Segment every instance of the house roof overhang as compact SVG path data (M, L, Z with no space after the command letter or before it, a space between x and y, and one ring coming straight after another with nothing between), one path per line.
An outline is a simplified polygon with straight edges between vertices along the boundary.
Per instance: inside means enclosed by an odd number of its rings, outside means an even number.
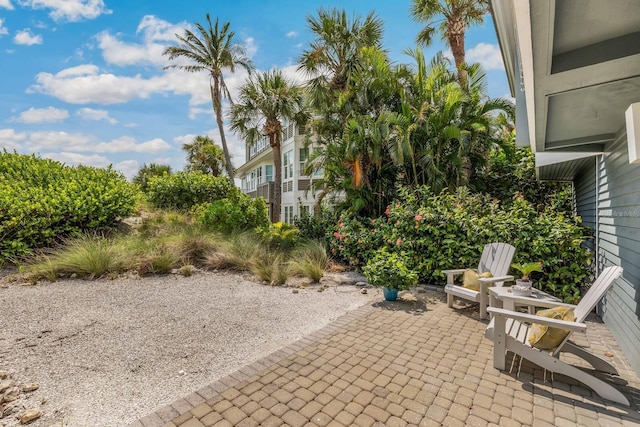
M625 111L631 103L640 102L640 14L637 0L491 0L492 13L512 95L516 98L517 112L516 120L518 144L530 145L535 153L547 153L555 155L553 163L536 159L538 177L542 179L572 179L578 171L575 166L584 162L586 157L603 153L625 123Z

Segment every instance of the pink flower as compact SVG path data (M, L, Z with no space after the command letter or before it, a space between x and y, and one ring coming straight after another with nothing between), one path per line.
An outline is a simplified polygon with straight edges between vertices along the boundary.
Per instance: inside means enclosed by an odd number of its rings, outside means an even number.
M415 220L417 221L421 221L423 218L421 214L419 214L415 216Z
M396 226L399 226L401 222L399 221L401 220L397 220L396 222Z
M372 219L371 222L372 225L375 225L376 223L376 219Z
M390 205L388 206L387 207L385 211L385 215L389 216L388 215L390 214L390 210L391 206Z
M398 238L396 242L396 245L399 246L402 244L402 239L400 238Z

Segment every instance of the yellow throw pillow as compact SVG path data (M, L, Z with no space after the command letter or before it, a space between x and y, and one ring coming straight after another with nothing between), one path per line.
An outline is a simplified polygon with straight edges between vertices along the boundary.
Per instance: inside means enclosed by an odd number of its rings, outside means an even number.
M570 331L566 330L533 323L529 330L528 338L529 342L532 346L540 349L549 350L555 348L563 341ZM575 321L574 308L566 307L559 306L554 308L537 311L536 315L544 317L569 321Z
M484 272L479 274L475 271L471 269L466 269L463 276L463 287L479 292L480 290L480 283L479 278L488 278L493 277L491 272Z

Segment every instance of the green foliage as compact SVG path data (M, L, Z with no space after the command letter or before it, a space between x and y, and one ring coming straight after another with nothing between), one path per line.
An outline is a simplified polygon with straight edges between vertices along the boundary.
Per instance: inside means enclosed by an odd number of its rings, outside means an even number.
M214 176L220 176L223 172L225 161L224 153L223 149L215 145L214 141L209 136L196 136L192 142L183 144L183 149L187 154L187 162L186 171L200 171L206 174L210 174Z
M533 205L538 211L553 210L563 213L568 216L573 212L572 199L572 187L570 183L558 182L542 182L537 180L535 174L535 156L529 147L517 147L514 142L515 134L511 135L502 145L502 149L492 151L486 168L482 170L470 186L474 191L487 193L507 204L512 199L522 197Z
M166 175L150 178L147 187L147 196L150 202L157 208L167 208L187 211L194 206L205 203L210 203L223 198L237 196L242 192L226 177L217 177L197 171L190 172L179 172L173 175Z
M337 218L331 210L323 209L320 216L315 216L305 212L301 216L294 219L294 225L299 231L299 237L302 239L317 240L326 240L327 236L327 231L330 230L337 221Z
M295 226L282 222L278 222L270 225L263 234L263 236L268 244L273 248L282 251L287 251L292 249L297 243L299 236L299 231Z
M171 167L168 165L164 165L153 163L148 164L144 164L139 170L137 174L133 177L132 182L139 186L140 190L144 193L146 193L148 186L148 182L151 177L160 177L166 175L171 175Z
M531 204L521 199L515 199L506 207L501 206L497 201L485 195L471 194L463 188L454 194L434 195L427 187L419 187L414 190L401 190L401 197L387 208L384 216L374 219L364 219L348 214L341 217L329 242L331 253L352 265L362 266L375 257L378 248L385 248L390 253L405 253L410 261L408 267L416 271L422 281L431 284L443 284L442 270L477 265L479 257L485 244L493 242L509 242L516 247L515 262L528 262L532 260L542 260L544 273L536 283L538 287L566 300L572 300L579 295L579 289L588 273L588 266L591 261L591 253L581 245L589 236L589 230L576 224L573 219L551 211L539 213Z
M325 247L323 243L316 240L312 240L299 245L291 255L291 268L294 273L311 279L317 283L323 276L328 265L329 261Z
M269 223L267 206L263 198L252 198L245 194L234 194L233 197L223 198L212 203L208 207L200 217L200 221L206 226L213 230L224 232L233 232L257 229L263 229L267 227Z
M50 245L60 238L79 234L84 231L97 230L112 226L120 218L128 216L133 210L137 193L136 188L127 182L123 175L109 168L103 169L82 166L70 167L51 160L3 151L0 155L0 237L0 261L17 259L31 253L34 248Z
M529 262L527 263L515 263L511 264L511 268L521 273L522 275L522 281L529 281L529 275L534 272L543 272L543 264L540 262Z
M410 260L407 254L403 251L389 253L385 246L377 250L373 258L371 258L363 268L363 272L369 283L374 286L384 286L390 288L401 290L407 289L417 284L418 278L418 274L409 268Z

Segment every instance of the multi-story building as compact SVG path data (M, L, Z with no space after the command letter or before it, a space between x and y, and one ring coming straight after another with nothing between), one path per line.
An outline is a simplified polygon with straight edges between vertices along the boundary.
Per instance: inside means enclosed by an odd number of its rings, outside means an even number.
M281 212L274 212L274 185L275 172L273 152L266 137L251 145L247 145L246 152L246 162L236 170L236 178L241 179L241 187L243 191L252 197L263 197L268 205L270 219L275 222L280 221L290 223L305 212L312 213L315 200L314 194L311 190L311 182L314 177L305 175L304 170L309 157L309 147L305 147L306 138L304 128L296 126L293 122L284 122L283 126L281 147L282 159L282 169Z

